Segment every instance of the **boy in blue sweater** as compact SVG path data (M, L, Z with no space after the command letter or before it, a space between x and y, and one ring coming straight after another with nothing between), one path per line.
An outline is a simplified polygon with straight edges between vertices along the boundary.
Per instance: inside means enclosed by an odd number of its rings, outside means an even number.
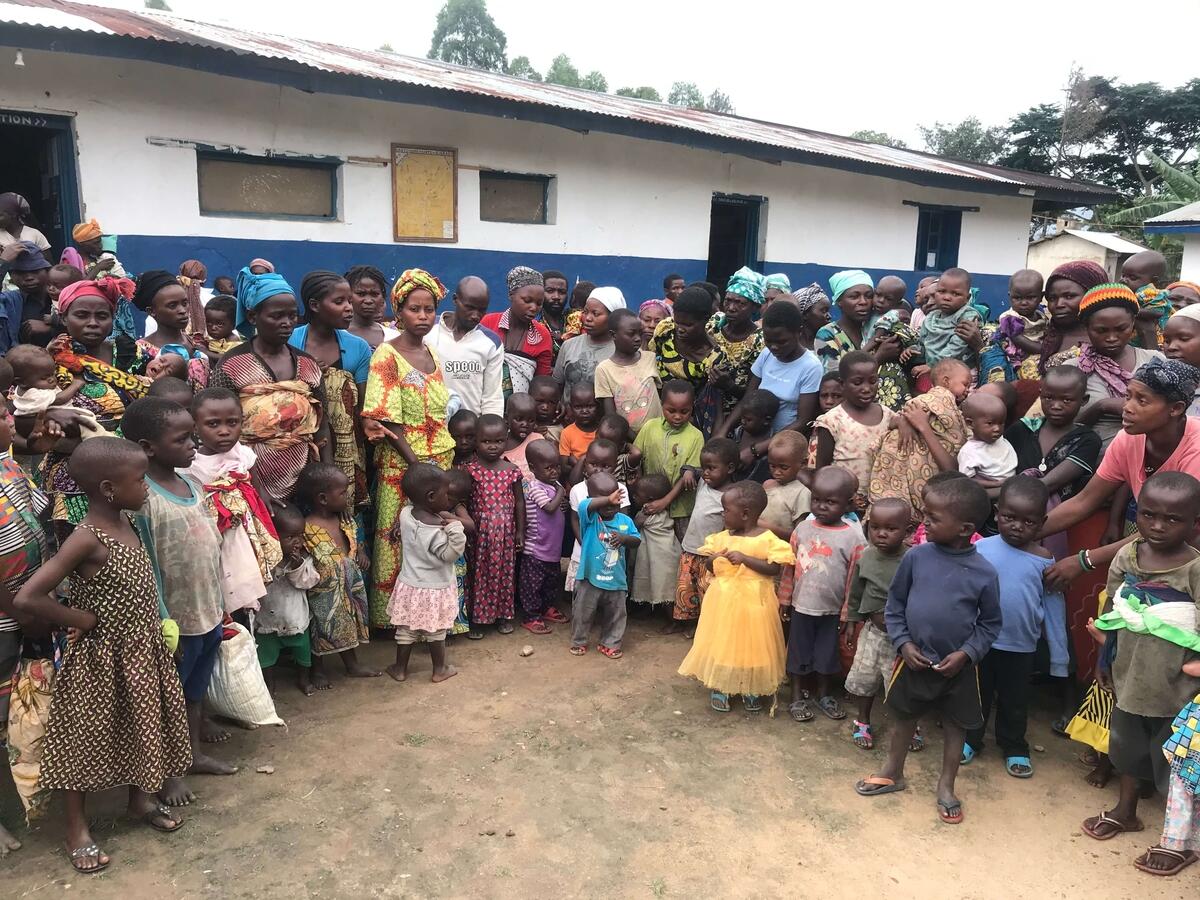
M1036 542L1045 519L1048 490L1042 480L1019 474L1005 482L999 494L996 519L999 535L980 539L974 547L998 572L1003 625L991 648L978 666L983 725L968 732L962 762L968 764L983 747L985 726L995 702L995 741L1004 755L1006 771L1015 778L1030 778L1033 772L1026 735L1030 689L1036 650L1049 604L1063 602L1061 595L1044 588L1043 572L1055 562L1053 556Z
M889 591L884 617L889 636L900 657L888 688L886 702L897 719L884 768L856 784L856 792L867 797L906 789L903 772L909 744L922 715L939 712L944 732L942 769L937 788L937 805L941 822L958 825L963 819L962 804L953 791L967 730L983 726L976 667L998 636L1002 622L997 571L970 543L971 536L988 518L992 507L985 490L970 479L958 478L928 484L924 493L926 543L912 549L902 560Z
M599 619L601 632L598 647L602 655L618 660L622 655L621 644L627 621L626 602L626 548L636 547L641 543L640 534L632 519L619 511L623 500L620 487L610 472L598 471L587 478L588 497L578 504L581 552L572 607L572 654L578 656L586 652L589 634L594 620Z

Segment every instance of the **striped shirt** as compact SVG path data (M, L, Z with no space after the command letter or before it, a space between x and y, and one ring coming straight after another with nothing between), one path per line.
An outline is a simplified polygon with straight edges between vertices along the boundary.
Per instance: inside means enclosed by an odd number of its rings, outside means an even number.
M29 477L8 452L0 452L0 580L10 595L14 595L49 555L47 537L38 517L48 505L48 498L33 483ZM0 614L0 632L18 631L20 626L11 618Z

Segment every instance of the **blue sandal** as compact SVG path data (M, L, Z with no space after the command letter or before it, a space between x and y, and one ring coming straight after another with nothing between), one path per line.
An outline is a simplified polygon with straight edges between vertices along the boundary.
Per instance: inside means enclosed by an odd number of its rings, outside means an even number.
M870 724L855 720L853 721L852 738L856 746L864 750L869 750L873 749L873 736Z
M762 708L761 698L757 695L742 695L744 709L749 712L760 712Z
M710 704L713 710L719 712L726 713L730 711L730 707L729 698L727 694L717 691L712 691L710 695Z
M1030 757L1018 756L1011 756L1005 758L1005 768L1009 775L1016 778L1027 779L1032 777L1033 773L1033 769Z
M962 754L960 761L960 765L967 765L976 757L976 751L968 744L964 743Z

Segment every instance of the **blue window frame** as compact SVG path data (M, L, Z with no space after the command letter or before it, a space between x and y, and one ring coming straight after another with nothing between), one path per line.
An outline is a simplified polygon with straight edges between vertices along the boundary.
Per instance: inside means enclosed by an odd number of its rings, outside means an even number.
M941 271L958 265L962 210L919 206L916 247L914 265L915 271Z

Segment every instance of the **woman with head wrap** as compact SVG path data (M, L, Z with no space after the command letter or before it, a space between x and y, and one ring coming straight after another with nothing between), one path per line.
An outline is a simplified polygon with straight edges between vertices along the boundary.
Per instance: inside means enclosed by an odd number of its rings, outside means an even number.
M1135 370L1150 360L1163 357L1160 352L1131 346L1139 305L1136 295L1122 283L1106 283L1092 288L1080 299L1078 314L1089 341L1081 346L1079 355L1066 361L1065 365L1080 368L1088 377L1088 406L1080 413L1077 422L1094 428L1101 438L1103 448L1107 449L1120 429L1127 388Z
M333 444L332 460L347 476L350 482L349 508L352 513L368 502L365 444L361 430L356 424L367 382L372 352L368 342L346 330L353 317L353 305L350 285L345 278L331 271L315 271L307 274L300 284L300 298L305 307L308 324L297 327L288 342L291 346L312 356L322 368L327 405L326 412Z
M792 293L791 298L798 306L804 319L804 326L802 332L802 341L807 349L815 352L815 337L830 321L831 301L819 284L815 282Z
M617 309L626 309L623 293L617 287L596 287L591 292L582 312L581 322L583 330L581 335L562 344L553 371L553 377L563 388L563 396L569 399L571 390L577 384L593 384L596 366L613 355L614 347L609 321L610 314Z
M374 498L376 510L376 530L369 591L369 615L371 624L381 628L389 625L388 605L401 563L402 544L392 528L406 500L401 481L411 465L424 462L448 470L453 458L454 442L447 429L452 395L446 385L439 357L423 342L436 320L438 304L447 292L440 279L421 269L405 270L392 288L392 304L401 330L399 336L381 344L371 358L362 416L387 430L383 439L376 446L374 458L378 475Z
M62 261L81 269L89 280L105 274L123 278L127 273L113 252L104 250L102 244L102 228L95 218L83 223L77 224L72 230L72 238L78 250L73 254L69 252L72 248L64 252Z
M506 398L513 393L527 393L531 378L540 375L551 375L553 368L553 344L549 329L537 319L544 300L544 283L540 272L525 266L518 266L508 273L507 280L510 308L501 313L490 313L482 319L481 324L497 333L502 338L505 354L504 379L504 394Z
M867 323L873 313L874 283L872 277L862 270L846 270L835 273L829 280L832 303L839 309L840 318L823 327L816 335L816 350L827 372L836 370L841 357L852 350L861 349L863 343L869 336L866 332Z
M713 385L722 392L722 413L727 417L745 393L751 377L751 367L765 349L762 332L757 319L765 297L765 278L747 267L742 267L730 277L721 306L721 315L712 319L708 329L715 346L725 358L713 370L710 375Z
M256 452L258 459L255 468L272 503L286 502L294 490L301 469L319 455L325 461L332 462L332 447L323 410L325 402L322 371L314 358L288 344L298 318L298 304L292 287L280 276L273 273L253 274L247 266L237 276L238 332L254 336L222 356L210 376L210 386L228 388L238 394L243 410L242 442Z
M675 301L671 317L660 321L648 350L654 353L658 372L662 381L681 379L691 383L696 392L692 421L707 439L717 422L721 408L721 393L709 377L712 370L720 367L725 356L716 346L706 327L713 315L713 296L706 288L694 284L687 287Z
M1065 364L1067 360L1078 356L1083 345L1088 342L1087 333L1079 317L1079 306L1084 295L1092 288L1110 281L1103 267L1089 260L1078 260L1062 264L1054 269L1045 284L1046 304L1050 319L1045 332L1038 368L1040 373L1053 366Z
M176 276L164 270L151 270L141 274L137 280L137 287L131 303L154 320L156 327L148 336L137 340L136 344L144 361L144 367L135 371L148 374L154 360L162 354L175 354L187 361L188 381L195 391L207 386L210 370L209 356L193 342L188 331L190 324L190 300L188 291Z
M1180 280L1169 284L1166 289L1167 295L1172 308L1175 313L1188 306L1200 304L1200 283Z
M789 277L782 272L765 276L764 281L764 300L762 305L763 313L775 299L792 294Z
M131 372L128 360L122 360L110 336L118 302L132 297L135 287L129 279L106 278L76 282L64 288L59 295L59 314L67 333L52 340L48 348L56 362L58 383L63 386L81 381L79 389L71 399L70 406L91 412L107 430L116 430L128 404L145 396L150 384L149 378ZM67 472L67 462L77 442L63 439L42 459L38 474L39 483L52 499L52 518L66 528L76 525L87 512L87 498Z
M1200 302L1179 307L1170 318L1164 331L1163 355L1170 359L1177 359L1200 368ZM1187 415L1200 418L1200 393L1191 402ZM1200 285L1197 293L1200 295Z
M50 250L50 244L42 232L28 224L31 214L30 206L23 196L10 192L0 193L0 250L14 243L27 242L34 244L38 249L44 252Z
M671 316L671 311L664 300L653 298L640 303L637 312L643 331L643 348L648 349L655 332L660 322Z

